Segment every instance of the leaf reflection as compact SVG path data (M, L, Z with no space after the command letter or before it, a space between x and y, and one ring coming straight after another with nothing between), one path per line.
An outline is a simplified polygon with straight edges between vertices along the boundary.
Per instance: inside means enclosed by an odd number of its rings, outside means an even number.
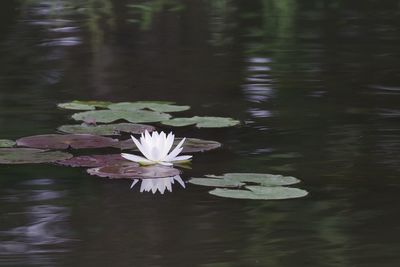
M148 179L134 179L132 183L131 188L133 188L140 181L141 181L140 192L149 192L151 191L154 195L158 190L163 195L166 189L170 192L172 192L172 186L175 182L176 181L184 188L185 188L185 184L181 177L178 175L175 176L168 177L164 178Z

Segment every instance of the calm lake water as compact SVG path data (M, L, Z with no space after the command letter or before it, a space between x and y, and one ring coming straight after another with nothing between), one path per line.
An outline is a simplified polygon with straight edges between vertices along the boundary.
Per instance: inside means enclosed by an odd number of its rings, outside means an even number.
M193 1L165 0L143 1L111 0L75 1L8 0L0 3L0 138L14 139L34 134L55 133L58 126L72 122L69 111L56 109L57 103L78 99L91 99L116 101L167 100L192 106L185 116L199 115L230 116L243 121L240 127L217 129L198 129L187 127L176 130L177 135L215 140L224 143L223 149L194 155L192 170L184 172L182 178L229 172L261 172L296 176L304 182L298 186L309 191L310 195L303 199L272 201L231 200L208 195L208 188L188 184L185 190L176 184L171 193L153 195L129 189L130 181L114 181L87 175L84 169L49 165L0 166L0 266L198 266L207 267L240 266L400 266L400 174L400 1L323 1L269 0L255 1L215 0Z

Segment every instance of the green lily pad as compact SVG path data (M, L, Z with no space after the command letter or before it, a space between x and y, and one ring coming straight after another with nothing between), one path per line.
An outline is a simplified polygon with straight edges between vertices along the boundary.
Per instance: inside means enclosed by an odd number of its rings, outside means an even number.
M78 113L73 114L72 117L74 120L81 121L94 121L97 123L110 123L119 120L125 120L129 122L136 123L141 123L158 122L162 121L167 120L172 116L168 114L152 111L143 110L131 111L109 110L92 110L94 111L89 111Z
M140 134L146 131L151 132L155 130L155 127L148 125L128 123L120 123L118 124L96 125L89 125L85 124L79 125L64 125L58 128L58 130L65 133L80 134L106 135L118 135L123 132L134 134Z
M15 141L6 139L0 139L0 148L6 148L13 147L16 143Z
M54 161L68 159L73 156L70 154L58 151L50 151L38 149L28 148L0 148L0 164L20 164L39 163L56 162Z
M207 178L191 178L189 181L189 183L197 185L206 186L217 187L234 188L238 188L245 185L244 183L239 182L235 181L231 181L223 179Z
M221 178L230 181L235 182L250 183L254 183L259 184L263 186L275 186L290 185L295 184L300 182L300 180L294 177L270 174L256 173L227 173L222 176L206 175L206 177L213 178Z
M113 147L118 141L118 140L106 137L96 135L84 134L69 134L65 135L57 134L50 134L46 135L40 135L25 137L17 140L17 145L20 146L33 148L52 149L66 149L70 147L75 149L90 148L94 148Z
M136 102L123 102L110 105L109 106L108 108L112 110L133 111L141 110L144 109L148 109L159 112L177 112L184 111L190 109L190 106L182 106L174 105L167 103L152 102L146 101L140 101Z
M99 167L109 165L122 164L126 164L131 162L126 160L127 159L122 158L121 154L107 154L105 155L99 155L79 156L68 159L57 161L56 163L61 165L73 167Z
M99 108L107 108L113 102L101 101L80 101L76 100L74 101L65 103L61 103L57 105L59 108L73 110L94 110L98 107Z
M184 141L182 153L189 153L202 152L212 150L220 147L223 145L220 143L215 141L198 139L194 138L186 138L185 143ZM119 148L123 150L134 150L138 151L137 147L136 146L131 139L127 139L127 140L120 141L115 147ZM172 146L175 146L183 139L181 138L176 138L174 141L174 145Z
M192 125L196 125L197 128L216 128L229 127L237 125L241 122L240 121L225 117L206 117L194 116L196 117L188 118L176 118L160 122L163 124L169 126L180 127Z
M279 200L286 199L299 198L307 196L308 192L304 190L296 188L284 187L278 186L274 187L254 186L246 186L247 190L243 190L225 189L217 188L209 192L211 195L228 198L241 199L264 200Z
M195 138L186 138L185 143L184 141L182 153L187 153L202 152L211 150L219 148L223 145L222 144L216 141L199 139ZM176 145L183 139L181 138L176 138L174 141L174 145Z
M150 179L159 178L172 177L180 174L179 170L171 167L161 166L163 165L140 166L136 163L131 162L126 164L121 164L111 165L97 168L93 168L86 170L89 174L112 179L137 179L135 178L144 179Z

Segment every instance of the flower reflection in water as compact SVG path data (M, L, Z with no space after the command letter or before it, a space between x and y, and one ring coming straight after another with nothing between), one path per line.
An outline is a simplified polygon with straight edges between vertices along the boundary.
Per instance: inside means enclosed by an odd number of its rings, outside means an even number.
M171 192L172 192L172 186L175 182L176 181L184 188L185 188L185 184L184 182L179 175L175 176L163 178L147 179L134 179L132 183L131 188L132 188L140 181L141 181L140 192L149 192L151 191L154 195L158 190L163 195L166 189Z

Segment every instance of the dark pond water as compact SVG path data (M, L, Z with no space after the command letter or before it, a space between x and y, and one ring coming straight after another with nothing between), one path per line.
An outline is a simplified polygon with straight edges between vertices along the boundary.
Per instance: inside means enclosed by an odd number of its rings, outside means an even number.
M231 116L244 122L241 127L197 130L191 127L176 130L177 135L217 140L225 144L223 149L194 156L193 170L183 173L182 179L211 173L238 172L258 172L291 175L304 180L300 187L310 191L309 197L297 200L273 201L231 200L210 196L207 188L187 184L186 190L175 185L173 192L164 195L140 194L138 188L129 189L130 181L112 181L86 175L84 170L50 165L0 166L0 266L351 266L400 266L400 260L400 174L400 1L321 1L271 0L255 1L215 0L193 1L164 0L144 1L110 0L74 1L8 0L0 3L0 137L13 139L34 134L53 133L60 124L70 123L69 112L56 109L56 103L79 99L122 101L149 100L169 100L193 106L185 115Z

